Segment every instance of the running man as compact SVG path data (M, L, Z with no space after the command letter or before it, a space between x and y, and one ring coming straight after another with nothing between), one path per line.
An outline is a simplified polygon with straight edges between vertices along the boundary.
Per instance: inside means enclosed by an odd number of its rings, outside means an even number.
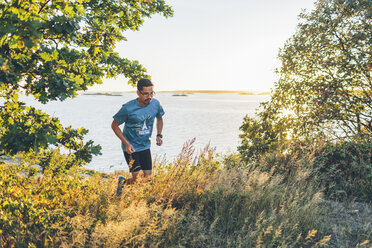
M161 147L163 141L162 136L164 111L158 100L153 98L155 94L153 90L153 83L148 79L140 79L137 84L137 93L138 97L124 104L121 108L113 117L112 128L117 137L122 141L122 148L125 158L132 176L133 177L129 179L119 176L117 195L121 195L123 185L126 183L130 184L136 181L142 169L145 178L149 178L152 173L152 161L150 148L151 144L151 137L155 118L157 119L156 128L157 129L156 144ZM122 132L119 126L124 123L125 124Z

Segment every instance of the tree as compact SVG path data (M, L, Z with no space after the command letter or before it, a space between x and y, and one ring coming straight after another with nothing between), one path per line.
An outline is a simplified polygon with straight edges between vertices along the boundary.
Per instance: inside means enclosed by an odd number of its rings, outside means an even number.
M261 146L267 142L266 148L261 152L265 152L286 140L293 139L304 140L322 134L326 134L334 138L348 138L358 136L372 136L372 99L371 67L372 39L371 33L372 18L370 0L318 0L315 4L315 10L309 13L305 12L301 13L296 33L290 38L279 52L281 66L277 71L280 79L276 82L270 101L264 104L262 112L254 119L247 117L242 127L242 145L239 149L247 159L248 150L257 148L257 143ZM275 138L269 140L265 135L268 130L274 130ZM250 130L253 122L258 122L259 130ZM253 135L254 131L263 131L257 134Z
M90 161L92 154L99 154L99 146L94 146L92 142L83 143L83 136L88 130L67 128L62 127L58 120L49 116L42 112L26 105L18 100L18 93L23 92L27 95L32 95L39 101L43 103L55 100L63 100L67 98L76 96L78 90L86 90L88 86L102 83L102 77L115 77L120 74L124 74L129 80L129 84L134 85L141 77L148 77L145 69L136 61L132 61L120 57L114 49L117 42L125 40L123 32L127 30L139 30L145 19L157 13L168 17L172 15L173 11L163 0L78 0L74 1L66 0L30 0L26 1L14 0L3 0L0 4L0 95L5 105L1 107L0 120L0 149L2 153L13 155L20 151L33 151L49 147L50 144L61 145L73 151L75 156L83 161Z

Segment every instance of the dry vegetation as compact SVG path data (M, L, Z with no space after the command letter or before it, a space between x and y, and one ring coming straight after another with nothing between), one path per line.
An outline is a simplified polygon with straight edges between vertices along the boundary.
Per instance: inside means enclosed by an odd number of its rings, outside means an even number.
M371 247L372 229L371 204L352 201L340 202L326 200L322 192L322 187L317 180L313 180L313 174L310 168L313 161L312 154L297 161L299 170L287 177L274 173L274 169L264 172L244 166L240 163L237 154L222 158L216 158L213 149L206 148L198 156L194 155L193 140L186 144L177 159L172 163L164 161L156 161L152 180L125 187L121 197L115 197L117 178L119 174L129 176L124 171L106 175L98 172L90 176L82 175L80 169L72 169L67 174L46 174L41 178L36 177L34 170L27 166L1 165L1 184L0 247L33 247Z

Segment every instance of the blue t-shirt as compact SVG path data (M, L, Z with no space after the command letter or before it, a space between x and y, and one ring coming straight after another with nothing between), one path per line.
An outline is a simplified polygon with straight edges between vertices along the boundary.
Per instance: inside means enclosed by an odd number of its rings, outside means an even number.
M120 124L126 123L123 129L123 135L134 148L136 152L146 150L150 148L151 144L150 138L152 133L154 121L155 117L159 118L163 116L165 112L157 99L152 99L149 105L143 106L139 105L136 98L122 105L121 109L112 117ZM123 151L127 150L122 142L122 147Z

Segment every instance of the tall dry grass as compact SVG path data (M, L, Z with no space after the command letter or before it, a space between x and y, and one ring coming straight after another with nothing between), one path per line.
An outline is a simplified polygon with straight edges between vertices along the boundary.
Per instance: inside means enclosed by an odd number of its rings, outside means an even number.
M65 174L52 175L37 179L32 176L23 176L16 167L1 165L1 175L7 175L0 185L2 190L8 184L8 191L1 193L0 207L4 205L4 199L13 204L33 206L35 210L27 212L27 208L20 208L20 212L14 212L8 207L2 207L0 218L0 246L57 247L348 247L352 246L369 247L372 234L370 212L363 212L365 219L358 219L357 225L351 220L342 222L334 215L349 216L347 212L337 213L337 208L323 197L322 189L311 170L315 153L292 159L289 163L296 163L296 171L289 176L278 173L276 168L271 165L271 170L265 171L243 167L237 155L232 155L224 159L217 159L212 148L208 147L196 154L193 145L194 139L185 144L179 156L173 162L156 161L154 165L154 174L150 181L140 181L135 184L126 186L121 197L115 197L118 174L130 176L123 171L107 175L98 172L88 177L81 174L81 170L75 169ZM261 163L276 163L282 167L281 160L263 159ZM8 183L23 185L15 191L10 192ZM21 223L16 229L7 220L12 219ZM346 223L350 223L350 228L339 228ZM369 209L370 205L366 203L365 209Z

